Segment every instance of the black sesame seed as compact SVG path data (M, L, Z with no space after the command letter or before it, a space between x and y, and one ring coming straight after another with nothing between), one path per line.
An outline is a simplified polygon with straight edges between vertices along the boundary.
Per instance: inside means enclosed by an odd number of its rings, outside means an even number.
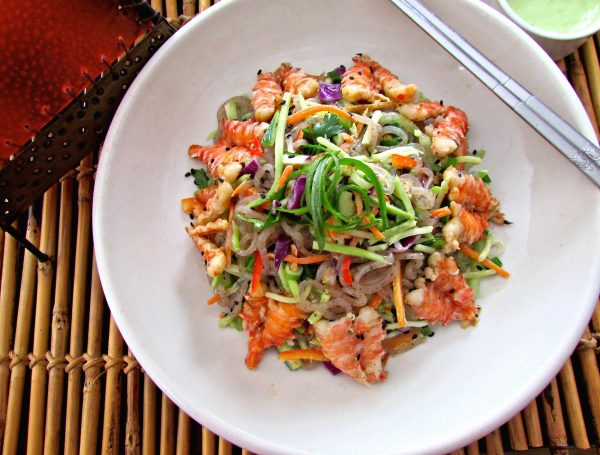
M358 75L362 75L362 72L360 71L357 72Z
M210 163L212 163L216 160L213 158L212 158L210 159Z
M194 227L194 225L191 221L190 223L190 226L193 227Z
M357 361L359 361L361 357L361 356L360 352L356 357Z
M289 153L288 158L294 158L295 155L294 154L290 154Z
M435 335L435 332L432 332L427 336L432 337Z
M414 340L418 338L418 335L417 334L413 334L412 337L413 341Z
M477 151L475 148L472 152L473 156L474 155L478 152Z
M257 75L260 75L262 73L262 69L260 69L257 71Z
M479 265L476 266L477 270L481 270L479 271L483 270L483 267Z
M503 224L508 225L514 224L513 223L513 222L506 220L505 221L504 219Z
M450 289L449 292L451 294L453 294L457 291L454 289Z
M354 80L354 76L349 76L350 81L351 80Z
M357 53L356 55L360 57L362 57L363 53Z
M189 215L190 219L192 219L193 221L194 217L194 216L191 212Z
M224 181L224 179L222 178L218 178L218 181L221 183L225 182Z
M439 104L443 106L444 105L444 101L442 100L440 100Z
M227 151L231 150L231 147L228 146L224 149Z
M282 100L280 103L281 106L282 104L282 106L286 104L286 100Z
M435 162L435 164L439 165L441 162L441 160L440 159L436 159Z
M185 177L188 177L192 175L192 173L190 172L186 172L185 175Z

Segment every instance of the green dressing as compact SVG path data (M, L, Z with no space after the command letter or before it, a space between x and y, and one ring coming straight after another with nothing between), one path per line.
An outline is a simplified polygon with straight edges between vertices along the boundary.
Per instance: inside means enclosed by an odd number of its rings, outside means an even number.
M586 29L600 18L600 0L507 0L514 12L518 15L526 22L539 29L551 32L564 33L574 33Z

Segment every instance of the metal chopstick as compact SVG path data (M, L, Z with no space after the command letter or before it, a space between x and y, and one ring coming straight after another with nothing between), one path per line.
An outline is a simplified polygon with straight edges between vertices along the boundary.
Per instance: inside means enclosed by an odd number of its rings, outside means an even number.
M479 79L524 120L600 188L600 149L577 131L546 105L493 63L459 34L436 16L417 0L390 0L466 68Z

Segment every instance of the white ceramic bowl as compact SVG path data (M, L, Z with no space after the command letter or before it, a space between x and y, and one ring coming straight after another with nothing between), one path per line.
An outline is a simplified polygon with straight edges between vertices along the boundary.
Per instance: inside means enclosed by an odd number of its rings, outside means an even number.
M600 194L590 182L386 0L308 0L252 1L223 1L190 22L159 50L130 88L109 130L98 170L93 223L98 266L108 303L127 344L160 388L194 419L235 443L262 454L305 453L446 453L490 432L518 412L552 379L572 351L590 315L598 294L600 235ZM314 72L348 63L356 51L368 52L407 81L416 82L426 94L462 108L471 116L470 145L488 149L485 166L491 172L494 190L513 225L496 231L508 246L503 260L513 276L508 280L492 279L485 287L479 326L466 330L456 326L439 329L427 343L388 362L388 381L368 388L341 377L332 377L324 368L290 373L271 352L255 372L245 369L246 335L237 331L217 329L218 308L205 305L210 292L200 256L183 230L189 219L180 211L180 200L195 190L183 173L196 164L185 154L189 143L206 143L206 135L216 127L216 108L231 95L250 92L258 68L273 69L284 60ZM548 57L510 21L476 0L425 1L428 6L592 139L594 133L573 90Z
M565 33L553 32L534 27L515 12L507 0L496 0L506 15L529 34L554 60L558 60L568 55L584 43L588 37L592 35L600 29L600 17L586 28L576 32Z

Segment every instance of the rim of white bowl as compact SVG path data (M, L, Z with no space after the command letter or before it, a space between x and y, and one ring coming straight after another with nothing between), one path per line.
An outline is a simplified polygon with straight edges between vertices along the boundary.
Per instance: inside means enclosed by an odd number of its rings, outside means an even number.
M110 158L110 152L106 160L100 160L97 173L95 197L98 198L93 205L92 227L96 244L96 264L103 286L103 290L112 315L123 337L139 362L150 375L155 384L181 409L204 426L233 443L257 453L271 453L308 454L308 452L281 445L241 431L226 421L211 413L191 406L169 385L171 381L154 358L144 350L142 342L138 339L127 318L118 310L119 306L116 296L117 292L112 284L108 258L104 253L107 249L103 242L103 235L95 235L101 231L99 207L103 205L102 200L104 196L102 188L110 183L106 181L103 170ZM600 290L590 286L586 300L590 306L588 314L583 314L578 322L579 330L573 332L570 342L564 344L559 354L549 363L545 374L532 379L528 387L524 387L511 403L494 413L485 421L480 421L465 434L437 443L433 442L427 449L427 453L448 453L484 436L499 427L524 408L556 375L579 341L579 335L587 324L595 305L596 298ZM105 148L110 149L111 144L118 135L123 118L127 115L129 106L143 85L144 74L152 72L156 66L160 66L160 55L167 52L192 29L191 25L208 20L214 15L242 0L229 0L218 3L194 18L163 45L135 79L117 110L105 139ZM535 42L532 38L502 14L479 0L461 0L480 10L494 21L502 23L519 36L546 64L548 71L554 74L557 82L567 94L566 100L577 109L576 123L586 136L597 142L590 122L573 89L552 60ZM600 257L595 266L600 271Z
M514 10L507 0L497 0L504 12L518 25L525 30L542 38L550 39L560 41L565 41L581 39L590 36L600 29L600 16L591 24L584 29L577 32L556 32L550 31L536 27L526 21L518 14Z

